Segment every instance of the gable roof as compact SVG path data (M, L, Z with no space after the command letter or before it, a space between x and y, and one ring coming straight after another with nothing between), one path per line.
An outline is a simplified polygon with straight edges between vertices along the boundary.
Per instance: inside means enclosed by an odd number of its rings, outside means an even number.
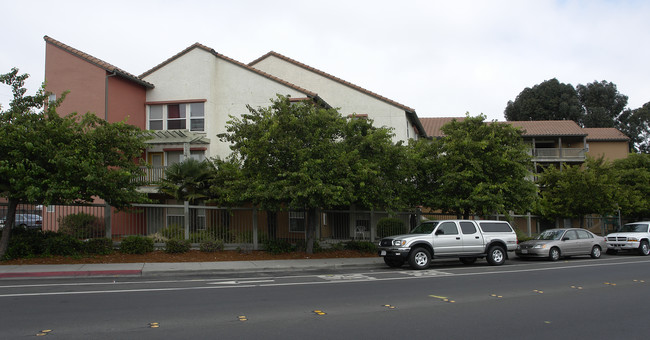
M280 59L299 67L341 84L379 100L399 108L405 111L409 119L415 126L418 132L421 136L426 137L427 133L414 109L361 87L310 66L276 52L271 51L249 63L248 65L252 67L256 64L267 58L272 56Z
M629 142L629 137L624 134L616 128L583 128L587 133L587 141L622 141Z
M49 44L63 50L98 67L126 79L136 83L147 88L154 88L154 85L141 79L141 78L123 70L111 64L90 55L45 35L44 40Z
M587 136L588 132L573 121L569 120L557 120L555 121L508 121L499 123L507 123L522 129L524 137L581 136ZM440 129L444 125L454 120L460 121L464 120L464 117L444 117L440 118L420 118L427 134L433 137L442 137L444 135Z
M283 85L303 93L312 99L316 99L329 107L323 100L318 97L318 94L308 90L269 74L249 66L219 53L213 49L197 42L149 70L139 76L143 78L162 68L177 59L195 49L199 49L210 53L216 57L231 63L244 69Z

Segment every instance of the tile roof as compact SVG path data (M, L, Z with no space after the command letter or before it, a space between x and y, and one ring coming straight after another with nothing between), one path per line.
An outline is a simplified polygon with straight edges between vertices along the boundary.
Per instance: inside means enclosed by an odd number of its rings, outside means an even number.
M312 98L317 98L319 95L308 90L259 70L221 54L217 52L213 49L197 42L149 70L139 76L143 78L149 75L189 52L194 49L200 49L212 54L216 57L234 64L247 70L258 74L264 77L281 84L303 93ZM322 101L319 97L318 99Z
M254 65L270 56L273 56L293 64L302 68L320 75L334 81L371 96L409 112L415 113L414 109L373 92L322 71L295 60L273 51L271 51L248 64L250 66L254 67Z
M148 130L144 131L143 135L148 138L144 143L151 144L170 144L179 143L202 144L209 144L210 142L208 138L206 138L205 134L193 132L186 130Z
M585 132L589 135L587 137L587 141L629 141L629 137L623 134L622 132L615 128L584 128Z
M524 131L523 136L528 137L559 136L587 136L588 132L573 121L567 120L559 120L555 121L512 121L504 122L520 128ZM443 117L441 118L420 118L427 134L433 137L440 137L444 135L440 130L441 127L455 119L461 122L465 117Z
M44 39L46 42L63 50L88 62L109 72L114 73L126 79L130 80L148 88L154 88L154 85L141 79L141 78L123 70L113 65L65 44L54 39L46 35Z

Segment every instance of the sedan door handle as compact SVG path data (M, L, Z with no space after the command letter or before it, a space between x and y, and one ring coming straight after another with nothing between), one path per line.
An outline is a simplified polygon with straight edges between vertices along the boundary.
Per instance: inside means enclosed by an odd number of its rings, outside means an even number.
M460 237L456 237L457 240L460 240Z
M475 236L475 239L479 239L479 236Z

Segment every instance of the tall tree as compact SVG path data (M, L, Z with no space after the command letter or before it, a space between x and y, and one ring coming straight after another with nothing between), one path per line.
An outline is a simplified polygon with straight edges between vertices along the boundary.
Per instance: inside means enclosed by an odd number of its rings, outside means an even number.
M136 180L144 174L135 161L145 147L140 129L122 122L110 124L92 114L60 116L56 113L56 109L64 99L64 94L56 101L45 104L49 94L41 87L34 96L25 95L24 81L28 78L27 74L18 75L19 70L14 68L10 73L0 75L0 82L12 87L13 97L8 110L0 112L0 192L0 196L8 199L8 212L6 224L0 242L0 259L6 253L17 206L21 203L58 204L77 202L92 202L96 196L103 199L113 206L122 207L144 198L136 190L139 184Z
M359 118L345 119L336 110L321 108L311 102L292 103L287 97L278 96L269 107L255 109L249 106L249 113L229 121L226 133L220 135L222 140L230 142L233 151L231 163L218 165L231 171L226 177L235 179L233 186L241 190L238 199L250 202L265 209L274 210L285 208L307 211L308 224L306 230L308 252L312 252L319 208L328 208L359 203L369 208L389 206L398 200L393 192L390 178L392 169L391 163L383 164L389 155L395 155L391 132L385 128L374 128L371 121ZM238 163L241 167L241 175L236 174L231 168ZM220 189L215 191L223 195L227 193Z
M629 109L625 109L618 117L618 122L616 127L627 136L630 138L630 149L636 151L646 153L650 153L650 101L641 107L633 110Z
M639 218L650 216L650 154L644 153L642 154L631 154L626 158L614 161L612 165L613 172L616 182L616 190L614 194L615 201L618 205L622 215Z
M582 121L584 115L584 111L582 107L575 88L570 84L561 83L554 78L543 82L530 88L526 88L518 95L514 101L509 101L504 112L506 120L511 121L554 120L572 120L578 123Z
M528 151L529 147L523 141L520 130L508 124L494 122L484 123L485 116L468 117L461 121L454 120L442 127L445 137L432 142L440 144L431 148L438 152L422 156L430 159L424 162L439 163L433 167L439 174L432 174L425 180L425 184L431 187L419 187L418 191L433 190L434 194L427 196L431 201L421 203L431 207L454 213L460 217L467 218L473 214L509 213L509 211L526 212L530 207L535 197L536 189L535 184L529 180L531 163Z
M589 128L616 127L616 120L619 115L627 105L628 97L619 93L614 83L603 80L602 82L595 81L586 85L577 84L576 89L580 101L585 111L585 115L581 123L582 126Z

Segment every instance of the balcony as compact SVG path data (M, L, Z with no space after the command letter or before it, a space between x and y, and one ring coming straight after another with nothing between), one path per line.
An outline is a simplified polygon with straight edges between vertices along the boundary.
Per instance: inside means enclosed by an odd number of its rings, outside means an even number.
M149 167L141 167L141 168L145 174L144 176L138 178L138 181L144 182L148 185L154 185L165 177L165 171L167 167L165 166L153 166Z
M532 150L533 161L542 162L584 162L586 159L586 149L582 148L537 148Z

